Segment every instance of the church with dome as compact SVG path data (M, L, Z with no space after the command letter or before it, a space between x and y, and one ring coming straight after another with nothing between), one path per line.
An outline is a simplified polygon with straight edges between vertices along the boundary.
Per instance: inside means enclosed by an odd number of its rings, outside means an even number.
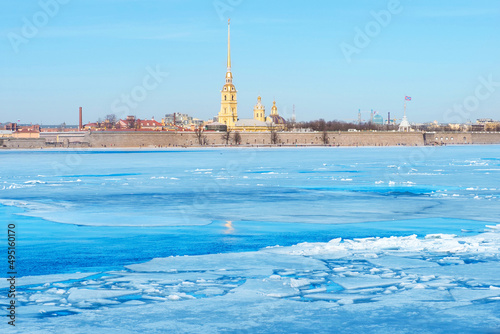
M218 117L218 123L226 125L228 130L233 131L241 131L260 132L274 130L281 131L286 129L286 122L284 118L279 115L275 100L273 103L270 116L266 116L265 107L262 103L262 99L259 95L257 99L257 103L254 108L253 118L247 119L238 119L237 96L237 91L233 82L233 77L231 69L230 25L230 21L228 21L228 44L227 69L225 83L221 92L222 99L221 102L221 108Z

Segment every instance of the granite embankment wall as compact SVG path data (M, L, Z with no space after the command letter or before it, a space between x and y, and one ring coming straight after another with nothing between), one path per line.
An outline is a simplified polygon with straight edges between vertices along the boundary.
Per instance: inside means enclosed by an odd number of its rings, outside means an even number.
M448 145L457 144L461 145L466 144L500 144L500 133L488 132L474 132L470 133L458 132L439 132L435 133L425 133L424 135L425 145Z
M127 147L131 148L144 147L194 147L199 146L197 136L192 132L167 133L163 132L99 132L81 133L65 133L64 135L33 139L0 138L0 148L21 149L52 148L98 148ZM407 146L467 144L500 144L500 133L454 133L448 132L426 133L417 132L413 133L385 132L328 132L328 145L335 146ZM317 146L324 145L322 132L302 133L278 132L278 145L285 146ZM271 135L267 133L240 133L242 146L271 146ZM218 146L226 144L222 133L208 133L204 133L208 146Z
M472 133L456 132L431 132L427 133L424 133L424 140L426 145L451 145L455 144L456 145L473 144ZM497 142L500 143L500 140Z
M93 132L87 136L91 147L184 147L199 146L198 138L194 133L186 132L182 133L140 132L135 133L111 132ZM414 146L423 146L424 142L422 133L373 132L328 132L328 144L334 146L393 146L397 145ZM277 144L284 146L299 146L324 145L323 134L318 132L308 133L295 133L279 132ZM271 145L271 137L270 133L244 133L241 134L241 144L248 146L264 146ZM213 146L225 145L226 141L222 137L224 133L207 133L202 134L206 137L208 145Z
M500 133L472 133L472 143L477 144L500 144Z
M0 148L21 149L38 149L46 147L46 142L44 138L25 138L27 139L19 138L0 138Z

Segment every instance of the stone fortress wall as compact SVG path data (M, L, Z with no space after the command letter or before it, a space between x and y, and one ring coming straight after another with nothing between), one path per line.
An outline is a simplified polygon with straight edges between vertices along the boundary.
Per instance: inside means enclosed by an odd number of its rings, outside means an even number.
M167 147L184 146L188 147L195 146L200 146L197 138L195 134L191 132L177 133L136 133L132 134L120 133L98 133L94 132L89 136L90 142L92 147L141 147L156 146ZM328 139L329 145L336 146L393 146L397 145L416 146L421 146L425 144L421 133L404 133L388 132L372 133L328 132ZM324 145L323 134L318 132L306 133L278 132L278 139L277 144L283 146L299 146ZM267 146L272 145L270 133L244 132L239 134L241 135L241 145L246 146ZM215 146L226 145L226 141L222 137L224 133L207 133L202 134L206 137L209 146ZM232 141L228 143L234 145Z
M165 148L174 147L199 147L198 139L194 132L180 132L176 133L154 132L79 132L74 134L66 133L56 136L48 136L44 138L28 139L4 138L0 139L0 148L22 149L83 147L84 148L118 148L161 147ZM500 144L500 133L484 133L444 132L430 133L412 132L408 133L396 132L328 132L328 146L413 146L436 145L493 144ZM319 132L298 133L294 132L278 132L277 146L324 146L323 133ZM241 145L253 147L272 146L270 133L241 132ZM222 137L224 133L212 132L205 132L207 146L223 146L227 143ZM235 145L231 140L228 145Z

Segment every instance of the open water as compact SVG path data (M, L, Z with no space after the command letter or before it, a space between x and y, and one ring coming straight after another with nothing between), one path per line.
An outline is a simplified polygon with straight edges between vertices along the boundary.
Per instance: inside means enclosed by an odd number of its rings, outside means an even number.
M500 322L494 313L499 310L500 288L498 239L494 237L500 214L500 146L459 146L455 147L330 148L158 150L0 151L0 220L5 229L8 224L16 224L20 328L24 325L28 332L43 332L57 325L87 327L94 332L108 331L113 326L85 320L87 316L110 312L103 318L120 317L124 332L137 330L135 318L119 311L146 305L154 324L165 307L181 314L185 308L199 308L198 321L189 321L183 317L156 323L155 330L172 330L176 332L220 331L277 332L295 329L299 332L309 332L303 314L280 324L281 311L269 320L264 307L278 307L285 313L298 308L310 313L317 327L327 332L340 326L343 312L362 315L368 305L375 310L385 307L399 321L386 319L381 328L371 328L377 318L354 316L349 328L374 332L390 329L403 332L412 324L400 312L419 312L425 309L430 322L423 329L433 333L453 327L453 319L473 310L480 318L466 322L462 329L467 332L496 330ZM219 301L232 311L215 321L210 314ZM236 309L254 309L256 318L253 323ZM440 316L444 304L453 314ZM234 327L234 317L240 317L241 327ZM475 277L479 264L484 275ZM403 300L412 300L411 308L405 304ZM8 301L4 292L2 302L5 306ZM380 247L371 242L381 242L387 246Z

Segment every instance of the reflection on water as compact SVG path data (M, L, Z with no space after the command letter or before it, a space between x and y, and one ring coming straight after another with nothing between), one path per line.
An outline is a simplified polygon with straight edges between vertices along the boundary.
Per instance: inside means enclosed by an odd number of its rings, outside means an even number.
M227 221L225 225L224 225L227 229L223 232L226 234L233 234L235 230L232 224L232 221Z

